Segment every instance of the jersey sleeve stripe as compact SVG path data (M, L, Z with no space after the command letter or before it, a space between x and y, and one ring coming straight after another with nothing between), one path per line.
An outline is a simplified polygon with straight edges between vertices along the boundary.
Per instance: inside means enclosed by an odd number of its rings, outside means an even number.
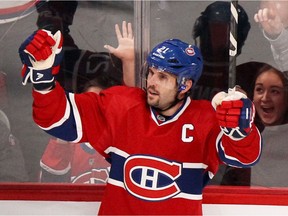
M71 110L70 107L70 105L67 100L64 116L57 122L56 122L48 127L44 127L38 126L42 129L46 131L50 130L57 127L61 125L69 118Z
M57 170L52 168L44 163L43 162L41 159L40 164L41 168L42 168L48 172L56 175L63 175L67 173L68 173L68 172L71 168L71 164L69 163L67 167L61 170Z
M255 160L248 163L243 163L245 162L241 161L236 158L229 155L225 152L225 148L223 147L221 138L223 134L222 131L219 135L217 139L217 148L220 159L227 164L234 167L240 167L245 168L250 167L257 163L260 158L261 153L262 149L262 138L260 133L258 129L256 128L258 134L260 138L259 141L259 152L258 156Z
M66 103L65 112L62 118L58 121L47 127L43 127L39 126L40 128L44 130L48 133L54 136L62 139L68 141L76 143L81 141L80 140L82 139L83 135L81 119L79 113L75 100L75 94L69 92L66 98ZM69 133L66 132L69 131Z
M75 100L75 94L69 93L69 95L68 95L72 106L74 117L76 125L77 138L73 141L71 142L79 142L81 139L83 135L82 125L80 116Z

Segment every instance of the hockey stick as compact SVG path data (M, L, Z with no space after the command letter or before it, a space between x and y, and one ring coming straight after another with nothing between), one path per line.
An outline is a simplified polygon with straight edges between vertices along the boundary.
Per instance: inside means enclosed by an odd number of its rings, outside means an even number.
M230 9L231 13L230 24L230 37L229 35L230 40L229 59L229 88L233 88L235 86L236 80L236 66L237 46L237 34L238 18L238 14L237 9L238 1L236 0L235 1L231 1L231 5Z

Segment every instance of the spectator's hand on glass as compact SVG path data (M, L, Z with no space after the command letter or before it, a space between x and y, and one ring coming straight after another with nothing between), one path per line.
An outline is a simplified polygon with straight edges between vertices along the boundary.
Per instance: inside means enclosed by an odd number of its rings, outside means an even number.
M119 47L115 48L110 45L105 45L104 47L109 50L109 52L117 57L122 60L123 79L123 83L128 86L135 86L135 65L134 44L134 38L132 28L132 24L125 21L123 21L122 24L122 34L118 24L115 25L115 30L118 42L118 46Z
M254 16L254 18L255 22L259 23L267 35L268 37L275 38L281 33L284 28L284 26L282 22L281 17L276 8L272 6L268 7L266 7L258 10L258 11Z
M122 24L122 34L118 24L115 25L115 30L118 42L118 46L119 47L115 48L110 45L105 45L104 47L109 50L109 52L113 54L119 58L123 61L134 61L134 39L132 27L132 24L125 21L123 21Z

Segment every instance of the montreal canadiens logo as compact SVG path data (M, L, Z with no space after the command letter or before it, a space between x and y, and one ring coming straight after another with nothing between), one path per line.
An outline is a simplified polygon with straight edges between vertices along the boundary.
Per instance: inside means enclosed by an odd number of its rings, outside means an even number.
M190 56L194 56L195 54L195 52L193 48L191 47L189 47L185 49L186 54Z
M167 199L173 197L181 192L175 181L181 174L181 164L164 160L162 159L149 156L139 155L133 155L126 160L124 167L124 183L126 190L134 196L138 198L150 201L159 201Z
M83 173L80 175L75 177L70 181L73 183L91 184L106 184L108 180L109 173L108 170L103 168L104 169L92 169L91 171Z

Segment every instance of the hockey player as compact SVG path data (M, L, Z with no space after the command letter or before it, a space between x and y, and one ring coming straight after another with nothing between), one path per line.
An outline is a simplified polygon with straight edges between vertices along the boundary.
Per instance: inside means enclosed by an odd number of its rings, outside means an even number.
M100 207L99 214L125 215L138 214L161 214L168 215L175 214L179 215L183 214L196 215L202 214L202 195L203 189L207 183L215 174L221 161L234 166L245 167L254 165L258 161L261 150L261 137L253 122L254 116L254 105L243 93L230 89L229 93L221 92L216 95L212 102L202 100L194 101L188 97L190 91L201 75L203 62L198 48L176 39L167 40L157 45L149 54L147 58L147 86L145 91L137 87L117 86L104 90L98 95L92 92L78 94L66 93L60 85L54 80L54 75L61 60L61 36L60 32L53 34L43 30L38 30L25 40L19 49L20 57L24 65L23 72L24 79L28 80L33 83L33 117L35 122L48 133L59 138L76 143L81 142L88 142L100 153L111 161L111 168L105 193Z
M109 171L110 164L88 143L82 143L78 145L58 139L51 138L40 161L41 170L40 175L40 182L60 182L88 184L106 184L108 179Z

